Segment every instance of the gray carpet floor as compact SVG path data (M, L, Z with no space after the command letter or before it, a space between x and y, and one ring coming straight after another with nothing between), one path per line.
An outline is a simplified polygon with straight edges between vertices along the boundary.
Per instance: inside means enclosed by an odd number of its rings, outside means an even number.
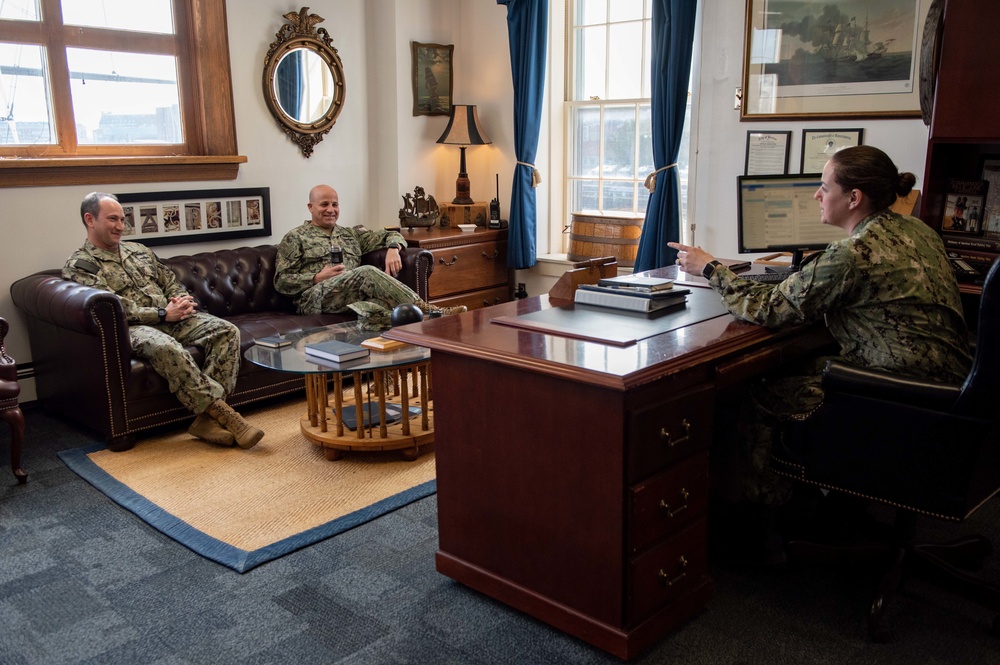
M4 458L0 470L0 661L3 665L93 663L180 665L185 663L518 664L595 664L621 661L437 574L433 563L437 546L436 497L429 497L360 527L241 574L196 555L117 506L65 467L55 453L97 441L96 437L32 408L26 414L28 427L24 465L31 475L27 486L16 485ZM871 574L819 566L796 566L778 572L734 571L712 566L716 592L706 610L633 662L686 664L829 663L875 664L1000 663L1000 639L990 635L991 612L920 582L907 583L890 615L896 641L885 645L867 642L863 623L876 578ZM977 531L1000 541L1000 507L995 499L966 524L937 529L941 536ZM1000 563L990 561L984 574L1000 583ZM0 433L0 456L8 455L9 433Z

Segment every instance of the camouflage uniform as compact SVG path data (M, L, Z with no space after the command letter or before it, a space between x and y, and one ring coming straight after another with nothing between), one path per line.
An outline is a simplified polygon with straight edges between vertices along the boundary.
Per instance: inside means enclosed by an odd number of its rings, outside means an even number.
M709 281L733 316L772 328L811 323L823 319L840 348L840 359L857 366L881 369L909 376L940 379L953 383L962 383L972 365L959 291L939 235L918 219L886 210L863 219L850 237L830 244L825 250L810 257L800 270L778 285L743 280L726 268L718 266ZM746 497L766 503L781 503L788 495L788 485L768 482L767 466L773 430L794 415L808 413L823 401L819 373L825 359L811 360L805 375L770 377L752 391L754 418L741 418L750 467L763 477L748 479L744 488Z
M156 372L168 381L169 389L183 405L198 415L217 399L222 399L234 389L240 365L239 330L229 322L201 311L182 321L159 324L158 308L166 308L170 298L186 294L186 288L178 282L173 272L161 263L151 250L139 243L121 242L118 252L99 249L88 241L69 258L62 270L63 277L78 283L114 293L122 301L129 326L130 343L134 354L150 362ZM186 349L185 345L197 346L204 350L205 365L200 369Z
M413 290L374 266L359 264L362 254L382 248L391 243L397 243L402 247L406 246L403 236L396 231L356 229L336 225L329 231L307 222L285 234L278 247L275 282L276 291L295 298L296 309L300 314L337 313L352 309L362 318L384 320L384 327L388 327L388 316L392 308L401 303L416 303L420 298ZM346 273L313 285L313 277L330 263L330 247L334 244L341 245Z

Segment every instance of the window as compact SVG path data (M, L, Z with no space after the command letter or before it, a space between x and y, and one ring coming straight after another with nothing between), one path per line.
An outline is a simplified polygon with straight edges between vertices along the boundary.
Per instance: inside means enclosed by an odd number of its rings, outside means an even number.
M567 123L566 207L569 212L587 212L593 214L643 214L646 209L649 193L643 185L647 175L654 171L652 148L650 104L651 18L652 4L650 0L567 0L568 30L566 37L567 79ZM686 135L678 162L682 188L682 211L686 200L687 140Z
M1 0L0 5L0 159L0 180L9 185L234 178L242 157L237 156L224 0L144 0Z

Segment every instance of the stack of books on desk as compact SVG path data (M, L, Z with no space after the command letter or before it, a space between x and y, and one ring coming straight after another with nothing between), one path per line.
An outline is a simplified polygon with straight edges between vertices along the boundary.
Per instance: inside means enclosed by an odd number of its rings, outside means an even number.
M684 303L691 290L670 287L655 289L614 286L590 285L579 285L573 300L577 303L646 313L657 311Z

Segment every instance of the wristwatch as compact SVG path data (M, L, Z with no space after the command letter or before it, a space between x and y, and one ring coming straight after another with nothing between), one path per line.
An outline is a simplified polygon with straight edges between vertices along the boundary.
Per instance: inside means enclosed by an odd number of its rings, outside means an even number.
M166 322L166 318L167 314L166 310L163 308L158 308L157 312L159 319L159 324L162 324Z
M720 261L714 260L707 263L703 269L702 276L707 279L711 279L717 267L722 265Z
M389 243L386 245L387 249L394 249L399 250L402 246L398 243L393 242L395 243Z

